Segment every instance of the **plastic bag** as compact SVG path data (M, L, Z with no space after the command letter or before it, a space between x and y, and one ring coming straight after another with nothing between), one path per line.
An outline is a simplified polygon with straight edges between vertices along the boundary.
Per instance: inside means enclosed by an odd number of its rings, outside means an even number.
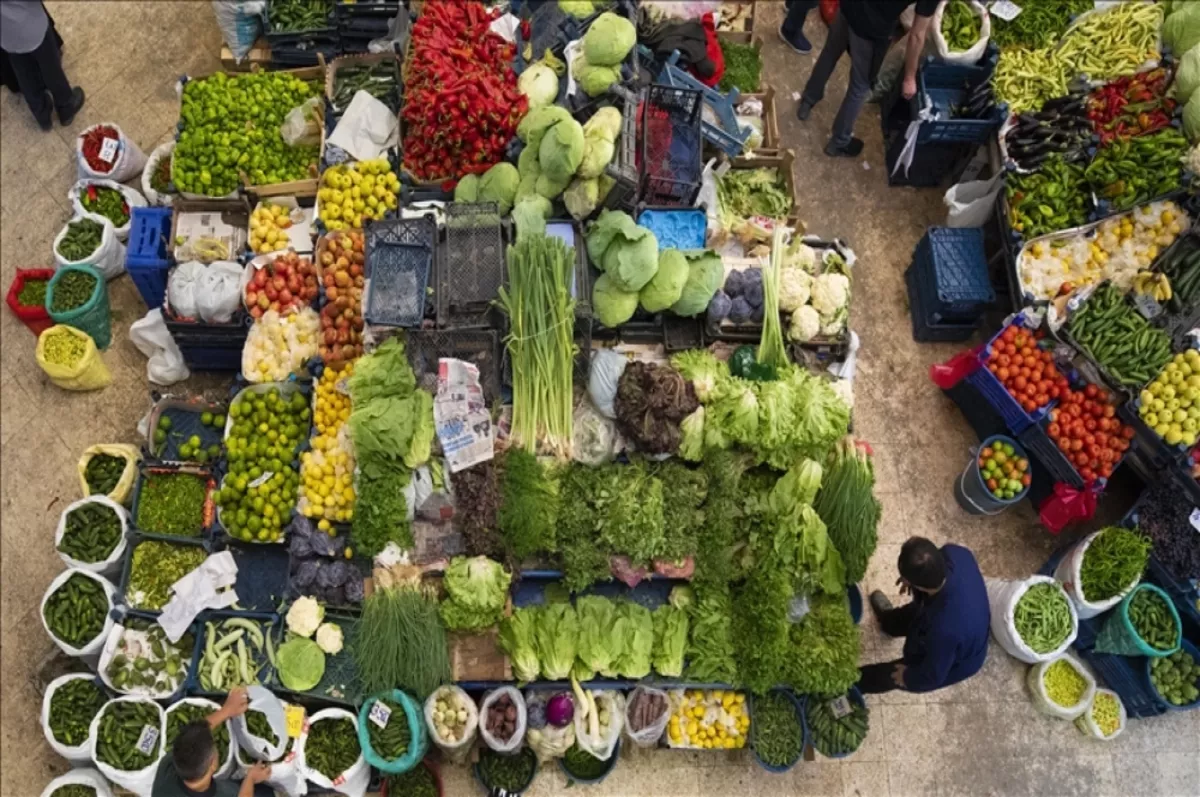
M1069 654L1065 653L1050 660L1033 665L1026 676L1035 707L1044 714L1061 719L1074 720L1082 714L1090 707L1096 688L1095 680L1082 665L1082 664ZM1063 707L1051 700L1045 689L1043 677L1046 669L1059 660L1065 660L1082 676L1087 684L1086 689L1077 706Z
M638 686L630 694L626 701L624 717L624 728L625 736L638 747L648 748L655 747L666 729L671 714L668 694L664 691L646 686ZM663 700L661 717L637 731L632 730L630 723L629 710L639 694L659 695Z
M173 200L173 193L161 193L153 189L151 182L153 175L161 160L172 156L176 141L172 140L164 143L155 148L147 159L141 178L141 190L149 205L156 206L171 207Z
M580 402L574 412L573 423L573 447L572 458L576 461L589 465L596 466L612 460L617 451L619 437L614 421L603 416L589 400Z
M270 763L270 775L264 784L278 791L282 791L290 797L301 797L307 793L307 785L298 768L294 739L292 749L287 749L287 741L285 711L286 705L263 687L253 686L248 688L250 700L249 708L261 711L267 716L272 728L284 742L277 746L278 754L271 758L266 758L255 752L256 749L265 749L266 741L246 733L244 718L236 717L231 720L231 740L235 749L235 766L232 780L244 780L252 761L266 761ZM280 733L275 719L276 710L284 731Z
M1103 532L1096 532L1089 535L1075 545L1065 554L1054 572L1054 578L1063 584L1065 590L1075 606L1079 619L1084 620L1090 619L1116 606L1141 580L1140 576L1117 595L1103 601L1091 602L1084 598L1080 576L1080 570L1086 550L1095 538Z
M226 261L217 261L206 266L200 274L196 287L195 299L198 315L204 322L227 324L241 305L242 299L241 283L244 269L240 264Z
M90 740L92 747L92 758L97 769L112 783L141 797L151 797L153 786L159 763L165 752L165 739L166 733L165 714L161 706L151 699L140 697L125 696L116 698L105 705L93 720L90 729ZM95 743L99 730L100 722L108 708L120 702L142 703L155 706L158 714L158 736L154 744L157 749L157 754L153 762L142 769L134 771L120 770L98 760L95 751Z
M588 392L593 404L602 416L611 419L616 419L614 403L619 380L629 362L624 355L609 349L594 353L589 371Z
M156 308L147 312L145 317L131 325L129 335L131 342L148 358L147 373L149 381L161 385L171 385L187 379L190 375L180 350L166 327L161 308Z
M146 155L142 151L114 122L102 122L84 129L76 138L76 148L79 178L101 178L121 183L130 181L142 173L147 161ZM85 136L98 127L108 127L114 129L117 134L116 150L110 163L111 168L106 172L100 172L93 169L83 155L83 143Z
M1088 520L1094 516L1097 502L1096 490L1089 484L1080 490L1062 482L1056 482L1053 487L1053 494L1045 499L1039 507L1039 521L1053 534L1057 534L1070 523L1076 520ZM1081 612L1081 619L1088 619L1091 615L1084 616Z
M282 756L286 748L287 726L284 704L274 694L264 687L256 685L246 687L249 701L247 709L262 712L279 741L273 745L268 741L249 732L244 715L235 716L232 720L232 737L240 748L244 750L256 761L275 761Z
M943 14L947 5L947 0L942 0L935 12L931 20L932 38L939 58L949 64L964 65L975 65L984 56L990 37L990 16L986 8L976 0L966 0L971 9L981 20L980 32L977 41L964 51L952 50L942 33L941 26Z
M55 325L42 333L39 337L35 352L36 361L55 385L66 390L85 391L103 388L111 383L111 375L101 357L93 339L87 333L65 325ZM57 330L65 330L74 335L86 339L85 354L71 367L46 361L44 354L44 343L47 335Z
M576 744L599 760L606 761L611 757L622 733L625 705L624 697L620 692L610 691L587 690L595 700L597 711L602 708L606 709L609 717L608 733L593 737L589 733L590 720L584 718L584 713L577 702L574 718Z
M402 774L419 765L428 747L428 735L425 728L420 707L403 690L393 689L386 697L403 707L403 713L392 711L383 719L375 719L374 708L380 695L363 701L358 717L358 732L360 747L367 763L384 774ZM383 759L371 746L369 723L376 723L382 728L393 722L405 722L409 730L409 743L406 752L396 760Z
M1016 605L1027 590L1034 585L1041 583L1058 584L1053 578L1036 575L1023 580L1007 581L996 579L984 579L990 608L990 622L992 634L1005 651L1022 662L1033 664L1053 659L1067 650L1076 638L1078 630L1078 616L1073 602L1068 599L1068 604L1072 617L1072 629L1066 640L1055 650L1044 654L1038 653L1028 646L1017 631L1014 618Z
M114 797L108 783L100 772L91 768L79 768L70 771L52 780L41 793L41 797L52 797L59 788L71 785L80 785L89 787L93 789L96 797Z
M440 749L449 761L457 763L464 763L470 755L478 728L478 711L473 701L465 691L456 686L443 686L433 692L424 703L424 716L426 727L432 740ZM439 699L444 699L453 694L468 714L462 739L452 742L444 741L438 734L436 724L433 719L433 711Z
M1086 711L1074 721L1077 728L1087 736L1103 741L1110 741L1120 735L1125 728L1127 720L1127 713L1124 704L1119 695L1108 689L1097 688ZM1118 726L1116 730L1106 735L1093 718L1093 711L1095 707L1097 698L1102 695L1106 695L1112 698L1116 703L1118 711Z
M88 178L79 180L69 191L68 198L72 203L75 215L92 219L97 221L108 220L105 216L87 211L82 203L81 196L85 194L89 186L106 187L119 191L123 196L129 211L129 217L124 224L118 227L114 225L114 231L118 240L124 242L128 238L132 222L132 210L136 207L146 207L148 203L143 195L135 189L109 179Z
M522 745L527 725L527 713L524 699L519 690L512 686L504 686L491 691L485 695L480 707L479 713L481 717L479 724L479 732L485 744L491 749L501 753L513 753ZM487 717L490 706L503 695L509 696L516 711L515 731L507 741L500 740L487 729Z
M1181 622L1173 600L1157 586L1147 583L1140 583L1125 596L1115 610L1109 614L1095 641L1095 650L1099 652L1130 656L1143 656L1153 658L1167 657L1179 649L1182 638ZM1176 632L1173 646L1169 649L1158 649L1148 644L1138 633L1129 616L1129 608L1134 595L1143 590L1153 591L1163 600L1173 620Z
M139 447L129 444L97 444L88 447L81 456L77 468L82 492L85 497L90 494L86 476L86 469L93 456L104 455L125 458L126 465L115 487L105 497L118 504L124 505L129 502L141 459Z
M107 218L91 216L93 220L99 221L103 227L100 243L92 253L78 261L67 260L59 254L59 245L67 233L70 223L65 224L59 234L55 237L53 248L57 270L69 266L91 266L104 276L107 281L124 273L125 269L126 245L117 237L115 228Z
M218 778L226 779L232 776L236 768L236 758L237 746L233 739L231 720L226 720L225 725L229 731L230 741L226 755L225 760L218 763L218 768L214 776ZM195 697L185 697L167 707L164 716L169 717L172 712L186 705L192 705L204 707L214 712L220 709L220 705L214 701L205 698Z
M236 62L240 63L250 52L263 30L263 15L266 10L266 0L212 0L213 10L225 44L231 51Z
M371 40L368 44L368 53L383 53L392 52L403 55L407 48L412 19L407 8L402 6L394 17L389 21L387 35L380 38Z
M100 653L114 623L111 611L114 605L115 587L109 580L93 572L77 568L68 568L53 579L43 596L39 616L46 632L60 649L69 656L81 658L85 663L94 668L98 663ZM70 578L77 574L81 574L98 582L105 593L109 607L109 611L102 629L94 638L81 647L77 648L59 639L50 629L45 618L45 606L51 595Z
M111 579L119 577L126 546L125 536L129 525L129 517L124 507L107 497L96 495L76 501L66 507L60 516L55 535L56 551L65 533L68 516L76 509L87 504L102 504L115 512L120 520L121 532L117 543L112 552L103 560L91 563L76 560L59 550L59 555L67 567L87 570Z
M352 712L338 708L327 708L313 714L305 723L304 730L294 745L297 758L297 768L304 778L320 787L353 797L363 797L369 784L370 776L370 768L361 753L356 761L339 776L331 780L317 770L307 766L304 753L310 727L319 720L349 718L358 730L358 719Z
M322 116L323 98L318 96L310 98L300 105L291 109L286 116L280 128L280 133L285 143L292 147L320 145L323 127Z
M50 718L51 700L58 689L75 680L86 680L99 683L95 675L88 673L69 673L53 680L47 685L43 695L41 718L42 729L46 740L53 751L67 760L73 766L82 766L91 762L92 750L92 740L90 735L77 745L71 746L64 744L56 739L50 726Z
M944 196L944 202L947 207L947 226L953 228L971 228L984 226L992 215L996 201L1004 186L1004 171L999 171L991 180L978 180L959 183L948 189Z
M545 708L550 699L558 695L564 695L574 700L574 696L567 692L554 692L547 690L529 689L524 694L527 718L526 743L535 753L540 764L555 758L562 758L575 742L574 722L568 722L564 727L557 727L545 721Z
M167 300L171 309L177 317L187 319L198 319L198 294L200 282L205 267L202 263L193 260L179 264L169 273L167 291Z

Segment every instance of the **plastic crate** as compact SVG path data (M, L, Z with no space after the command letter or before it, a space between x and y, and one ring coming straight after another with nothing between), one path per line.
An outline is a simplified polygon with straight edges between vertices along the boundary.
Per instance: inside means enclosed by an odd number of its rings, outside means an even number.
M962 172L976 149L975 145L944 143L934 143L917 146L907 172L902 166L897 170L896 165L905 147L905 131L901 130L885 135L885 165L889 187L939 187L946 183L953 182Z
M1004 333L1007 326L998 331L978 353L980 368L965 377L979 392L981 396L999 413L1010 432L1018 435L1047 416L1050 410L1058 401L1054 400L1031 413L1026 412L995 375L987 367L987 362L990 357L996 342ZM1012 323L1028 330L1024 323L1024 316L1018 316Z
M270 635L277 640L284 622L276 615L271 613L250 613L226 610L207 610L201 616L198 625L196 649L190 666L187 687L187 694L214 698L226 695L229 690L209 690L201 686L199 667L207 647L208 627L209 622L215 627L225 620L235 618L247 619L256 622L265 635ZM278 683L277 675L268 655L264 652L260 654L251 653L253 646L247 644L247 649L250 667L258 673L258 680L261 685L272 686ZM276 641L275 648L280 642Z
M644 175L641 200L647 204L669 206L691 206L699 192L702 163L703 139L701 129L702 93L689 89L652 84L647 91L641 113L641 170Z
M1134 398L1119 407L1117 413L1120 420L1134 430L1134 438L1132 447L1140 450L1151 471L1159 471L1186 460L1188 453L1187 447L1181 444L1171 446L1144 422L1140 414L1141 398Z
M982 229L974 228L930 227L915 248L911 266L931 303L936 321L970 322L979 318L987 307L995 302L995 294L988 276Z
M499 333L494 330L476 329L457 329L453 330L412 330L406 338L406 350L409 361L421 387L436 395L440 358L453 358L470 362L478 368L485 400L491 404L500 398L500 366L501 358Z
M310 697L344 706L357 706L362 695L358 680L357 670L352 652L358 629L358 618L352 615L326 610L324 621L338 625L343 633L343 649L335 655L326 655L324 673L319 683L311 689L301 692L288 689L281 682L277 690L299 697ZM276 649L283 643L286 632L283 622L276 625Z
M171 261L168 253L172 222L172 209L168 207L134 207L131 211L130 231L127 243L125 266L148 309L162 306L166 292L167 276Z
M415 244L393 244L377 242L374 246L367 244L366 261L368 278L366 291L364 316L367 323L385 326L411 327L419 325L424 315L425 296L428 286L434 251L427 246Z
M227 406L200 400L189 400L170 398L163 398L155 404L149 417L147 441L143 446L143 459L152 462L185 462L179 453L180 439L186 440L195 435L200 437L201 447L207 450L212 445L221 446L223 454L224 425L217 427L201 423L201 413L208 412L217 415L227 414ZM161 444L154 443L153 436L158 427L159 422L162 417L168 418L170 425L165 441ZM206 465L213 466L215 461L209 460Z
M1038 478L1044 472L1055 482L1064 482L1078 489L1084 487L1084 481L1073 465L1048 435L1045 429L1049 418L1029 427L1018 435L1019 441L1029 454L1034 471L1034 478Z
M924 107L927 100L932 107L937 119L922 123L918 137L918 145L933 143L937 144L956 143L983 144L999 129L1007 116L1007 104L995 103L990 114L982 119L953 118L954 111L976 87L990 79L992 68L977 66L965 66L937 62L930 59L920 68L918 76L918 95L914 98L918 108Z
M495 202L453 203L446 207L446 241L437 281L436 293L438 326L445 328L498 327L499 312L493 305L505 276L504 240L499 207Z
M1151 690L1144 673L1144 657L1129 657L1113 654L1099 653L1093 649L1077 650L1080 657L1091 666L1100 681L1118 695L1124 705L1128 718L1146 718L1158 716L1166 713L1166 708Z
M215 517L212 493L216 489L218 479L211 468L193 464L143 464L139 471L132 495L132 501L129 519L130 525L141 537L169 542L184 540L197 540L209 538ZM176 472L185 473L206 481L205 507L202 511L202 524L196 534L188 536L169 535L142 528L138 522L138 517L141 495L148 474L167 474Z
M912 268L905 271L905 280L907 285L914 340L920 342L959 342L967 340L975 333L978 324L940 323L933 318L933 313L916 280Z
M185 363L191 371L199 371L241 372L242 352L241 347L232 348L228 347L181 345L179 348Z
M285 547L266 545L246 545L231 539L227 546L238 568L238 573L234 588L237 595L237 611L255 613L277 613L286 597L289 574L289 554Z
M653 232L657 239L660 251L669 248L684 250L705 248L707 229L707 217L704 210L696 208L658 207L643 207L637 215L637 223Z
M662 319L664 348L668 353L684 351L689 349L702 348L704 344L701 318L688 318L676 316L672 314L665 314Z

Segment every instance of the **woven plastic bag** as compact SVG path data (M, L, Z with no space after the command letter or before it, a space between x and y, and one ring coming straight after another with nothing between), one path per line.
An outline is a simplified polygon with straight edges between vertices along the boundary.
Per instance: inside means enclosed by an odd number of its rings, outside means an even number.
M126 546L126 532L129 526L129 517L124 507L107 497L97 495L78 500L67 506L61 514L56 530L55 545L60 557L68 568L84 569L111 579L119 577ZM66 530L68 516L75 510L88 504L100 504L115 512L120 521L120 536L116 545L107 557L97 562L86 562L75 559L58 549Z
M93 339L86 333L68 326L59 324L40 334L35 351L35 356L38 363L54 384L63 389L77 391L87 391L107 387L111 382L111 375L100 354ZM86 351L76 364L69 366L52 363L45 359L44 346L48 335L54 334L56 330L64 330L68 333L86 339Z
M1104 741L1110 741L1120 735L1125 728L1127 721L1127 713L1123 702L1119 696L1111 690L1098 688L1095 692L1087 710L1074 721L1077 728L1083 733L1089 737ZM1119 721L1117 729L1107 736L1094 719L1093 714L1097 701L1103 694L1116 701Z
M131 696L117 697L105 705L92 721L90 732L92 748L92 759L97 769L112 783L141 797L152 797L152 790L159 763L165 752L165 739L166 733L165 714L161 706L151 699ZM158 735L153 744L157 752L152 763L142 769L133 771L120 770L98 760L95 748L100 723L106 711L112 706L122 702L144 703L155 706L159 715Z
M465 691L456 686L442 686L431 694L424 703L424 720L431 739L442 752L448 761L456 763L464 763L470 755L478 728L478 711L473 701ZM439 736L433 714L438 700L447 698L454 695L467 714L462 738L452 742L445 741Z
M666 728L671 714L669 696L665 691L646 686L638 686L629 695L625 702L624 723L624 734L634 745L644 748L656 747ZM632 730L630 723L629 710L639 693L657 695L663 699L663 707L661 716L653 722L636 731Z
M225 760L218 763L218 768L214 776L218 778L227 779L232 776L236 768L236 757L237 745L234 739L230 720L226 720L225 724L229 732L229 744ZM209 699L197 697L187 697L179 700L166 708L165 715L168 719L172 712L186 705L192 705L204 707L214 712L220 709L220 705Z
M263 30L263 15L266 10L266 0L212 0L213 10L225 44L231 51L236 62L240 63L250 52Z
M519 690L512 686L503 686L486 694L480 706L480 716L479 729L480 735L486 745L491 749L501 753L512 753L519 749L523 741L527 725L527 713L524 699ZM511 699L516 712L515 731L507 741L501 740L488 731L486 718L491 705L501 697L507 695Z
M1080 620L1090 619L1116 606L1137 584L1140 578L1134 580L1127 588L1117 595L1103 601L1091 602L1084 597L1080 574L1080 569L1088 547L1102 531L1093 533L1074 545L1064 556L1054 571L1054 578L1062 583L1065 590L1074 603Z
M935 12L931 20L932 37L939 59L949 64L962 65L973 65L979 62L986 52L990 36L990 16L986 8L976 0L967 0L967 4L981 22L981 29L975 42L965 50L952 50L942 33L941 22L949 0L942 0Z
M118 504L128 505L137 476L140 459L140 451L137 446L129 444L97 444L88 447L81 456L77 466L82 491L84 496L90 495L89 488L86 477L86 469L91 459L98 454L124 458L127 462L117 484L105 497Z
M1074 720L1086 711L1091 704L1096 688L1095 680L1079 661L1070 655L1065 653L1053 659L1033 665L1028 672L1027 679L1035 708L1047 715L1061 719ZM1052 700L1046 691L1044 683L1044 673L1051 665L1060 660L1065 661L1075 669L1085 681L1087 685L1084 693L1076 705L1069 707L1062 706Z
M96 676L89 673L69 673L55 679L48 684L43 695L41 715L41 724L46 741L54 752L66 759L73 766L85 766L91 762L92 751L90 734L80 744L72 746L62 743L56 739L50 726L50 712L53 695L64 685L77 680L85 680L97 682Z
M117 236L111 221L104 217L92 216L90 218L101 223L103 227L100 243L92 253L77 261L68 260L59 254L59 245L65 237L71 223L78 220L74 218L67 222L54 240L53 249L56 265L60 269L67 266L90 266L100 273L107 281L125 273L126 246Z
M272 771L264 784L291 797L301 797L307 793L307 785L297 766L298 760L296 755L294 738L289 749L288 744L286 705L263 686L249 686L247 691L250 702L248 708L260 711L266 716L270 725L281 741L275 746L247 731L244 716L234 717L231 721L231 745L236 748L234 780L243 780L254 762L261 761L269 763Z
M164 143L155 148L148 158L140 180L142 193L150 206L171 207L173 200L173 194L156 191L152 186L152 178L160 162L164 159L172 156L176 141L172 140Z
M383 710L376 710L376 704L380 701L378 695L363 702L358 717L358 736L363 755L369 765L386 774L401 774L409 771L419 764L428 748L428 737L423 720L421 707L401 690L395 689L385 696L403 708L403 716L397 716L397 712L389 711L386 705L380 703ZM393 722L404 722L408 725L410 739L407 750L401 757L393 760L383 758L371 747L370 722L384 729Z
M129 217L123 225L114 227L114 231L118 239L123 242L127 240L131 229L133 208L149 206L146 199L140 192L133 188L110 179L85 178L78 181L69 191L68 198L72 203L75 215L90 218L97 221L108 218L86 210L81 198L87 191L89 186L104 187L113 189L121 193L128 207Z
M128 182L141 174L147 162L146 156L136 143L124 133L117 124L109 122L102 122L84 129L76 138L78 174L81 179L90 178L98 178L110 180L116 183ZM108 127L116 131L115 148L111 151L110 169L104 172L93 169L83 154L83 143L86 136L98 127ZM101 159L104 160L105 150L102 146Z
M1008 581L993 579L984 579L989 602L991 631L996 640L1007 653L1025 663L1034 664L1053 659L1067 650L1076 638L1078 630L1078 618L1074 602L1068 599L1067 603L1072 616L1072 629L1066 640L1055 650L1047 653L1037 653L1024 642L1015 626L1015 611L1017 603L1029 588L1040 583L1049 583L1061 587L1054 579L1046 576L1033 576L1024 580Z
M65 570L52 580L43 597L39 614L45 631L60 649L69 656L80 658L94 668L98 663L100 653L114 624L111 614L114 603L115 588L112 583L103 577L90 571L76 568L70 568ZM105 622L100 632L81 647L76 647L59 639L50 629L45 617L45 607L48 600L68 579L77 574L95 580L101 587L107 599L108 607Z
M59 788L72 785L79 785L93 788L96 797L113 797L112 791L104 777L99 771L91 768L77 768L52 780L41 793L41 797L52 797Z
M353 797L363 797L369 784L370 776L370 767L361 753L356 761L342 773L331 780L318 770L308 767L305 757L305 747L311 726L321 720L347 718L351 720L357 730L359 726L358 718L351 712L341 708L327 708L313 714L305 724L303 732L295 744L298 770L304 778L320 787Z
M51 319L57 324L64 324L89 334L99 349L103 350L108 348L112 340L112 324L111 309L107 285L104 278L96 269L89 266L66 266L57 270L47 285L46 303ZM67 277L79 273L85 274L95 280L92 293L81 305L67 309L55 309L56 296L60 286Z
M1096 639L1095 650L1099 652L1130 656L1144 656L1152 658L1166 657L1179 650L1182 638L1181 621L1174 603L1168 595L1156 586L1143 582L1129 592L1108 616ZM1142 639L1133 625L1129 613L1132 600L1137 593L1144 590L1152 591L1160 597L1167 607L1175 627L1175 641L1170 649L1160 650L1150 645Z

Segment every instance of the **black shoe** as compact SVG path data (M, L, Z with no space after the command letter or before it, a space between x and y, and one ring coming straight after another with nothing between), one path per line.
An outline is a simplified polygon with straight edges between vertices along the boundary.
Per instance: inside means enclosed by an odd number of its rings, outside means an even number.
M69 126L84 103L85 99L85 95L84 90L80 87L75 87L72 91L71 99L67 107L58 109L58 114L60 122L62 126Z
M862 151L864 147L864 141L853 137L847 144L840 146L836 144L831 140L826 146L824 150L825 154L834 157L857 157Z
M51 131L53 124L53 108L52 99L49 91L44 92L46 101L44 106L45 110L44 115L34 114L35 120L42 131Z
M798 106L796 114L799 121L807 121L811 115L812 107L801 100Z
M879 617L894 609L891 602L882 591L876 590L869 595L869 602L875 615Z
M795 52L804 55L810 54L812 50L812 44L806 37L802 31L797 33L795 39L788 37L781 26L778 30L780 39Z

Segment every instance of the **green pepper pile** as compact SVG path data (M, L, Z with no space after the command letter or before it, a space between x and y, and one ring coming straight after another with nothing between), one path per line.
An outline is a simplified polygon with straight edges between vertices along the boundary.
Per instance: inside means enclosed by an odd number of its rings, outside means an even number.
M408 750L411 738L405 711L401 704L387 697L376 698L391 711L387 724L382 728L375 722L368 718L368 733L371 749L381 758L387 761L393 761L402 757Z
M1177 645L1179 638L1179 626L1164 598L1155 591L1143 588L1138 590L1130 600L1128 610L1129 620L1140 638L1152 648L1162 651L1172 650Z
M419 765L402 774L387 776L386 780L387 786L386 793L393 795L404 795L404 797L439 797L439 791L436 780L430 770L425 765Z
M207 559L207 553L202 547L191 545L179 545L157 540L143 540L133 550L127 594L127 600L131 608L160 611L170 598L170 588L177 581L201 565Z
M108 558L121 540L122 534L122 522L114 509L101 503L92 502L78 506L67 515L63 536L57 546L59 552L79 562L90 563L102 562Z
M97 580L76 572L59 586L46 602L43 608L43 616L50 631L58 639L76 648L80 648L93 640L103 631L110 605L108 598Z
M1064 229L1080 226L1088 221L1089 209L1085 171L1081 166L1066 162L1061 154L1054 154L1048 158L1039 170L1025 174L1011 173L1006 179L1006 193L1009 206L1009 226L1027 239Z
M103 225L95 220L88 218L80 218L68 224L67 232L59 242L57 248L57 253L68 262L80 262L96 251L103 239Z
M95 788L89 785L76 783L66 784L57 788L51 793L49 797L96 797L96 792Z
M97 277L84 271L72 270L63 275L55 284L50 312L62 313L70 311L86 305L95 291L98 282Z
M127 224L130 218L130 211L123 194L118 190L104 186L89 185L80 197L81 204L86 212L103 216L111 221L115 227L119 228Z
M853 700L849 700L851 709L850 713L840 718L836 716L833 706L834 701L821 700L814 697L809 699L806 708L806 717L812 737L812 743L816 750L826 756L836 756L845 755L856 751L865 738L869 728L869 713L866 707Z
M87 351L87 342L83 337L64 327L50 330L44 333L41 341L43 357L47 362L68 367L73 367L83 358Z
M534 776L537 765L537 759L532 749L524 746L518 753L511 755L502 754L488 748L481 751L478 764L479 774L486 788L490 790L501 789L510 793L519 793L526 788Z
M982 27L982 20L966 0L950 0L944 5L940 29L950 51L956 52L966 51L979 41Z
M1022 594L1014 609L1014 626L1022 640L1034 653L1045 654L1056 650L1067 640L1074 628L1074 619L1066 596L1059 585L1042 582L1031 586Z
M1187 138L1177 129L1169 127L1152 134L1116 141L1106 148L1101 148L1084 172L1092 191L1100 198L1108 201L1112 210L1126 210L1180 189L1182 173L1181 160L1189 148Z
M272 0L269 5L268 16L272 32L297 32L320 29L329 26L330 16L333 10L333 0Z
M361 755L361 751L354 722L347 717L330 717L311 723L305 744L304 755L306 765L332 781L336 779L354 765Z
M803 750L803 733L795 703L784 693L779 691L771 691L765 697L754 699L750 743L751 747L761 761L771 766L780 767L790 766L797 761Z
M208 706L192 703L179 703L169 709L166 718L167 727L166 744L167 749L171 749L175 740L184 727L191 722L204 720L215 710ZM217 754L218 766L222 766L227 758L230 741L230 736L227 723L221 722L213 731L213 736L217 746Z
M97 734L94 753L96 760L121 771L130 772L143 770L157 761L162 750L162 739L157 739L151 749L151 753L143 753L137 746L146 725L161 731L161 710L154 702L123 701L109 703L103 710Z
M263 712L256 710L249 710L244 714L248 733L256 737L266 740L271 747L278 743L278 737L271 726L269 720Z
M1022 12L1010 22L991 14L991 41L1002 48L1008 49L1014 46L1043 47L1055 44L1067 28L1072 18L1094 7L1094 0L1037 0L1037 2L1022 4Z

